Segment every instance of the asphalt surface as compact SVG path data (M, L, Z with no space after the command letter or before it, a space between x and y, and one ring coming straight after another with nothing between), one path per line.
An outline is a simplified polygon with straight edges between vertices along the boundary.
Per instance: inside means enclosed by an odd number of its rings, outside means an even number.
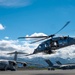
M75 70L57 70L53 71L43 70L25 70L21 71L0 71L0 75L75 75Z

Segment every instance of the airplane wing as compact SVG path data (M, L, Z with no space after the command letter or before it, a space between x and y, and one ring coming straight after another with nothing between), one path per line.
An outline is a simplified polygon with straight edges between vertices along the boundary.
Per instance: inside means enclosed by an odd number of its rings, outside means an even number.
M27 63L25 62L18 61L15 63L19 63L22 64L25 68L27 65Z
M27 54L24 56L35 55L33 53L31 54Z
M22 61L18 61L16 62L22 64L25 68L28 64L33 65L35 65L45 67L43 64L34 63L30 62L22 62L24 61L20 62Z

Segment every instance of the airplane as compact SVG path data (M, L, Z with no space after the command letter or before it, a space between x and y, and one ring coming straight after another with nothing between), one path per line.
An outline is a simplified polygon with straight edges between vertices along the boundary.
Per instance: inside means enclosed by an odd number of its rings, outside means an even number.
M56 61L57 64L54 64L50 61L52 60L46 59L44 59L45 61L49 66L48 65L48 70L52 70L59 69L65 70L70 69L75 69L75 64L73 63L62 64L60 61Z
M75 69L75 63L71 63L63 64L59 61L56 61L56 63L60 66L59 69L64 69L62 70L71 69Z
M17 55L20 54L26 54L28 53L20 52L14 51L16 52L7 53L11 55L12 54L14 54L14 61L16 61L17 65L19 63L23 65L23 67L26 67L29 63L31 65L35 65L43 67L45 66L40 64L28 62L17 61L17 57L18 59Z
M17 54L25 54L27 53L20 52L14 51L16 52L6 53L9 54L14 54L14 60L10 60L0 59L0 70L2 70L6 71L7 70L16 71L17 67L18 62L19 63L23 65L24 68L25 66L26 68L27 64L26 62L18 61L17 60Z
M14 58L15 59L11 60L0 59L0 70L5 71L7 70L16 71L18 67L18 63L22 65L24 67L26 67L29 63L31 65L35 65L43 67L45 66L40 64L34 63L29 62L17 61L17 55L20 54L26 54L28 53L19 52L15 51L15 52L8 53L6 54L11 54L9 55L14 54Z
M45 61L48 65L48 70L55 70L57 68L58 70L59 66L59 65L54 64L50 61L52 60L46 59L44 59Z
M16 71L16 65L17 65L15 61L11 60L0 59L0 70L3 71L9 70L14 71Z
M31 55L38 53L43 52L47 54L50 54L55 53L55 50L65 47L75 44L75 38L67 36L57 37L55 37L55 35L65 28L70 22L69 20L60 30L55 33L48 36L40 36L26 37L19 37L18 39L32 38L38 38L40 39L32 42L31 43L31 44L34 43L44 40L45 40L45 41L38 45L38 46L35 50L34 48L34 52L31 54L26 54L28 55L26 56Z

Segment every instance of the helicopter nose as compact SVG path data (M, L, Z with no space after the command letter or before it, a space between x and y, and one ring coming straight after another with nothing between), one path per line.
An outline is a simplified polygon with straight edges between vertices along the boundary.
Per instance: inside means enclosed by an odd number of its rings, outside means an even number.
M38 53L37 52L37 49L35 49L33 53L34 54Z
M38 53L38 50L36 48L33 53L34 54Z

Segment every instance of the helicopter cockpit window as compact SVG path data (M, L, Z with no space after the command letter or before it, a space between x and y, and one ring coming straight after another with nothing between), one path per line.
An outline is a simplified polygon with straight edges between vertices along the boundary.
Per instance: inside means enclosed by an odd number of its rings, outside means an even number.
M45 46L46 47L47 47L46 43Z
M57 46L57 44L58 43L54 42L54 46Z
M57 47L58 45L57 41L53 41L50 43L51 47Z
M39 51L40 50L44 50L47 46L48 45L44 43L38 46Z
M38 47L41 48L41 46Z

